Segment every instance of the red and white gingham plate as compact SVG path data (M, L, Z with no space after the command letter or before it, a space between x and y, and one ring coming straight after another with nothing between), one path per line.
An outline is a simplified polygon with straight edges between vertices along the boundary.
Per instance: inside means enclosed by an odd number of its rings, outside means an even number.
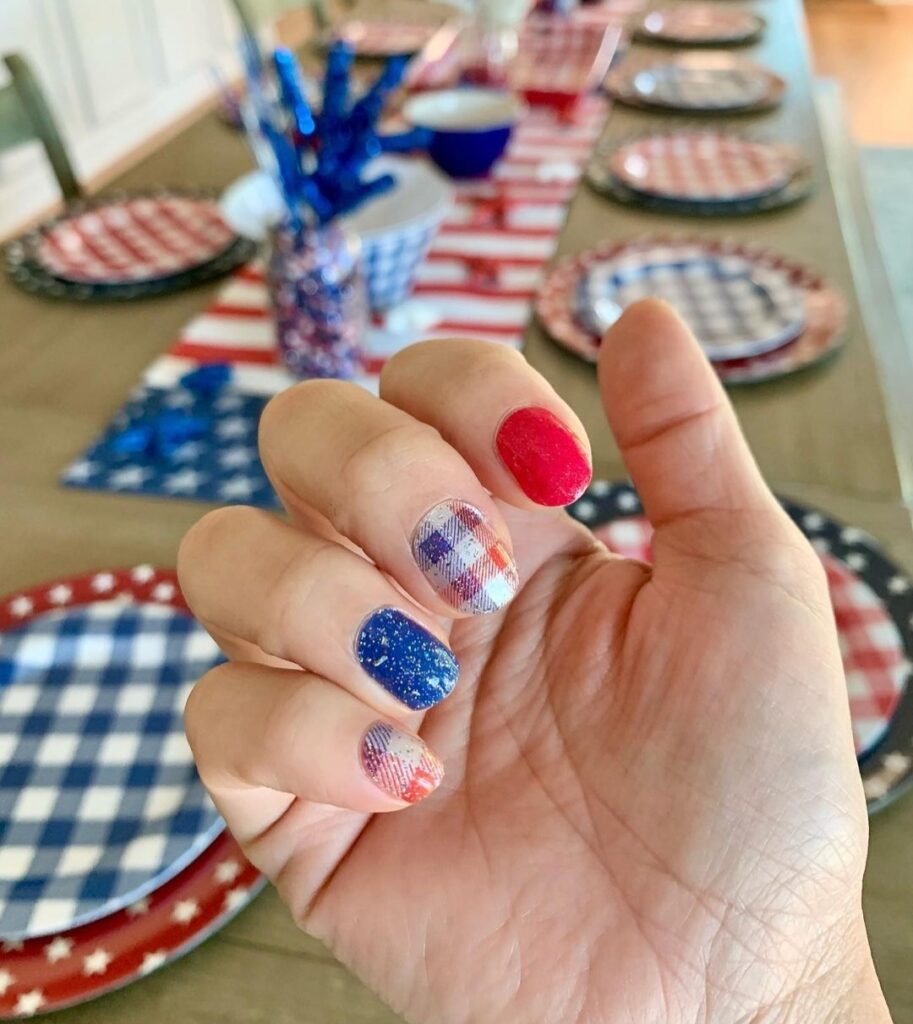
M785 145L750 139L733 133L712 129L691 128L665 131L637 138L621 144L608 155L608 168L614 176L637 193L690 202L738 201L760 197L783 187L793 178L804 162L796 149Z
M40 230L34 256L48 272L60 279L85 284L132 283L155 280L179 274L214 260L226 251L236 240L236 235L222 218L215 199L176 194L162 194L124 198L95 203L59 218Z
M855 748L860 757L873 748L884 735L903 694L910 668L904 653L903 640L897 627L870 586L842 562L827 553L822 556L837 624L850 701ZM625 557L651 562L652 527L644 517L630 517L595 527L594 532L612 551Z
M745 358L716 361L713 365L723 382L730 385L753 383L796 372L836 352L842 341L846 325L847 312L845 300L821 277L806 267L771 251L732 241L716 241L703 238L649 236L620 242L607 242L586 252L566 257L558 262L547 276L536 302L536 314L545 329L556 342L587 361L596 362L600 339L578 320L576 314L578 292L581 280L591 267L607 259L648 246L665 245L700 246L709 256L732 255L744 257L762 267L786 271L791 283L802 291L805 305L805 328L796 339L770 352Z
M81 1003L133 982L185 954L223 926L252 900L265 884L265 879L246 861L233 837L224 832L204 853L165 885L131 906L82 927L37 939L0 943L0 1019L24 1018Z
M327 41L343 40L348 43L359 56L370 57L383 57L416 53L423 49L440 28L437 24L398 20L382 21L353 19L333 28L327 37Z
M607 75L605 86L616 99L630 106L687 111L693 113L747 113L769 108L779 103L785 90L785 81L765 67L734 53L683 51L658 60L655 55L629 57Z
M636 35L644 39L689 45L736 44L750 41L762 32L765 24L762 18L748 11L693 3L671 8L660 8L649 11L638 24Z

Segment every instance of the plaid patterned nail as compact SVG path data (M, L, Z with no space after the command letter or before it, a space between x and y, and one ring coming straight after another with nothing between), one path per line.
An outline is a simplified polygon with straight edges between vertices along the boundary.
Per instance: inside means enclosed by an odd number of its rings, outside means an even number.
M392 797L411 803L416 803L435 790L442 780L444 772L441 762L418 737L402 732L386 722L377 722L368 729L362 741L361 760L365 772L378 787Z
M452 498L432 508L419 523L413 539L413 555L419 567L437 593L454 608L462 612L480 614L499 610L511 601L519 589L519 579L516 567L507 549L478 509L467 503Z

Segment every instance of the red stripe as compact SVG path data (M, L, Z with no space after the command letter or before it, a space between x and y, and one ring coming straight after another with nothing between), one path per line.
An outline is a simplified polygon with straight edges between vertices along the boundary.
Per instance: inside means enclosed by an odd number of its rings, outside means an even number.
M470 264L479 261L483 261L496 269L506 268L543 267L548 261L548 257L533 256L491 257L482 254L472 255L464 252L449 250L436 246L425 258L430 262L439 262L443 261Z
M267 305L253 307L237 305L223 302L216 302L205 310L204 316L221 316L230 318L249 319L267 319L271 315Z
M232 276L232 280L238 280L247 281L253 283L263 283L265 280L265 275L262 270L250 264L249 264L236 271Z
M204 341L187 342L179 341L168 351L169 355L191 359L204 363L216 363L220 362L265 364L270 365L278 362L277 353L273 350L254 348L223 347L217 342L209 344Z
M452 320L446 320L434 325L433 329L435 333L446 332L462 333L467 332L502 335L506 337L520 336L525 328L525 320L521 323L512 325L508 324L487 324L479 322Z
M476 297L520 300L531 301L537 293L532 289L507 289L496 286L487 288L483 286L470 283L447 283L417 282L413 289L414 294L430 295L434 294L449 295L462 295Z
M445 234L463 235L470 234L484 235L489 234L499 237L534 238L540 238L553 237L556 233L556 229L548 227L532 228L517 228L489 223L479 224L447 222L443 230Z

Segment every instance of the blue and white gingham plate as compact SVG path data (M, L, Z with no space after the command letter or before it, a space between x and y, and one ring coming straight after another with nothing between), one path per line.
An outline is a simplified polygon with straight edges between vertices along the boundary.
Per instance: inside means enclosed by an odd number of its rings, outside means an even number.
M200 782L183 732L182 709L192 683L223 658L215 644L186 609L173 572L141 566L132 570L103 572L49 584L0 600L0 937L9 940L45 935L95 920L144 896L192 862L225 827Z
M578 318L599 337L624 308L645 297L661 297L675 307L693 330L709 358L718 360L746 358L769 352L796 338L806 323L802 290L793 284L787 270L760 266L742 255L710 253L695 244L656 244L605 258L590 265L580 279L576 299Z

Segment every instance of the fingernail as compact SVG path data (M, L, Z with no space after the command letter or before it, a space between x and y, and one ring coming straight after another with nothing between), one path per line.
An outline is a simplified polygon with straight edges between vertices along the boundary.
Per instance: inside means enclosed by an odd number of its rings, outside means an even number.
M553 507L568 505L581 496L591 480L592 470L588 456L575 435L550 411L540 407L526 407L514 411L506 416L499 426L496 437L496 449L504 464L527 496L537 504Z
M413 555L419 567L437 593L454 608L460 611L475 614L497 611L511 601L519 588L519 579L516 567L507 549L480 511L472 505L452 498L431 509L418 524L413 540Z
M359 662L369 675L406 706L414 710L429 708L445 698L454 689L459 673L458 663L452 652L426 629L396 608L381 608L371 614L360 627L356 642L356 655Z
M435 790L443 778L444 770L441 762L418 737L401 731L386 722L377 722L368 729L363 738L361 748L361 763L368 777L383 791L394 798L403 800L411 804L419 801Z

